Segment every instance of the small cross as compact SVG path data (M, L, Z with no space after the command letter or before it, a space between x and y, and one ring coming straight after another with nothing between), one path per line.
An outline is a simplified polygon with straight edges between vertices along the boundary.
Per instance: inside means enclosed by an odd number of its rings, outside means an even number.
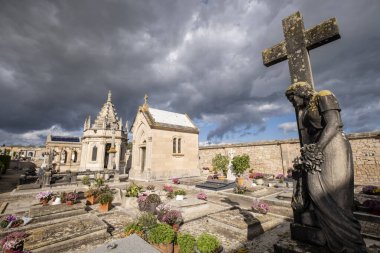
M305 30L302 16L299 11L282 20L285 40L270 48L263 50L262 55L264 65L268 67L270 66L288 59L288 62L291 79L291 83L302 82L307 82L314 88L313 80L308 51L333 41L340 38L339 30L336 19L332 18L310 29Z

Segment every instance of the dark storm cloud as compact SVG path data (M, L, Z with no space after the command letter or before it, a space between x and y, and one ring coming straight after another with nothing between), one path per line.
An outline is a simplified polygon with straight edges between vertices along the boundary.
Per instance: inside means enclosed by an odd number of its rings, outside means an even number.
M312 68L317 89L332 89L338 98L343 109L342 113L346 128L352 131L369 131L378 129L379 119L370 115L380 115L380 76L378 69L380 62L380 27L380 3L375 0L363 2L359 1L242 1L151 1L0 1L0 87L1 91L0 122L0 141L11 143L15 136L27 142L41 142L41 136L54 126L61 127L63 132L79 133L85 117L91 114L93 119L104 102L109 89L113 91L113 99L119 115L130 121L134 118L138 105L143 103L143 94L148 93L151 107L186 113L195 119L216 124L217 128L208 133L208 139L219 140L228 133L249 134L256 128L256 133L265 130L265 119L293 112L283 94L289 83L289 75L286 61L266 69L262 64L261 51L283 40L281 20L297 10L303 13L306 29L334 16L338 18L342 39L311 51Z

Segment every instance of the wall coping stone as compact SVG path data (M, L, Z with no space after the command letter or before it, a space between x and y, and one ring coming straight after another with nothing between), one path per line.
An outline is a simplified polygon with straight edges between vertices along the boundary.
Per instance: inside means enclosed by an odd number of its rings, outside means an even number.
M199 150L215 149L232 148L243 147L256 146L273 145L290 144L294 144L299 143L299 139L287 139L285 140L278 140L266 141L248 142L244 143L224 144L219 144L203 146L199 146ZM369 132L355 133L347 134L347 136L349 140L362 139L367 139L371 138L380 139L380 131L375 131L377 132Z

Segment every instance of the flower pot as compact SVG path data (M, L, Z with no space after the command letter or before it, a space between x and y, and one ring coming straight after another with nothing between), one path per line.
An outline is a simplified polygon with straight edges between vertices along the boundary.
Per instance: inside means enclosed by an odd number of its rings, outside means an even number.
M173 249L173 253L179 253L180 251L180 247L177 243L176 245L174 245Z
M176 200L184 200L184 195L176 195Z
M173 244L171 243L169 244L154 244L152 245L160 251L160 252L165 253L173 253Z
M92 195L87 197L86 198L86 205L92 205L96 203L96 196Z
M244 186L244 178L243 177L239 177L238 176L237 181L238 186L242 186L240 187Z
M261 178L257 179L256 180L256 184L259 185L263 185L264 184L264 180Z
M109 202L105 204L100 204L99 207L99 211L102 213L108 212L110 210L112 202Z
M179 231L180 225L181 224L173 224L172 227L176 232Z
M222 180L226 180L227 177L223 175L217 177L219 178L217 179Z
M40 203L44 206L50 205L48 204L49 200L50 199L43 199L39 201L41 202Z

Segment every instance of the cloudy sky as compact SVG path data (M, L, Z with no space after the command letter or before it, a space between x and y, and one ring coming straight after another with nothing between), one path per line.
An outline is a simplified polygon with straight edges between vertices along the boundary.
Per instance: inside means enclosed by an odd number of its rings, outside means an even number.
M149 94L149 103L151 107L188 114L200 128L200 142L226 143L293 138L297 136L295 131L293 108L283 94L290 81L287 63L283 62L269 68L262 65L261 51L283 40L281 20L300 9L307 29L331 17L336 17L340 28L341 39L311 51L311 61L316 89L331 89L340 101L346 132L380 131L380 0L304 1L280 1L258 0L246 1L198 0L104 1L96 0L80 1L22 1L0 0L0 144L43 144L48 133L81 136L84 119L88 114L94 118L106 100L108 90L112 90L114 103L119 115L125 120L132 121L145 93Z

